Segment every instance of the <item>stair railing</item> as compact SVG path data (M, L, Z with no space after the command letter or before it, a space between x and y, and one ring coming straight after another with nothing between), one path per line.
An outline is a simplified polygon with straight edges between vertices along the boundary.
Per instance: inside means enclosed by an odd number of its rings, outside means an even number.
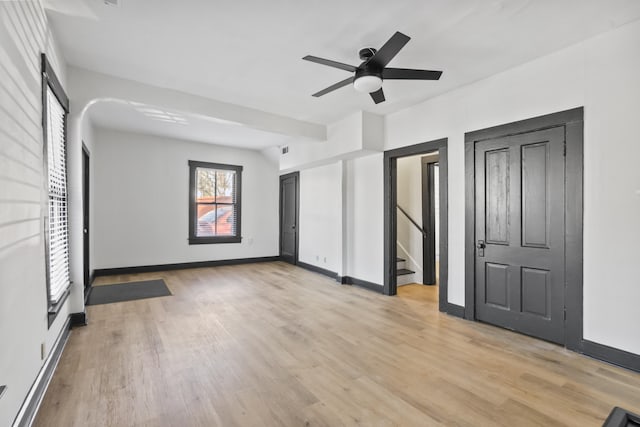
M427 232L412 218L411 217L400 205L396 205L397 207L416 228L422 233L423 237L427 237Z

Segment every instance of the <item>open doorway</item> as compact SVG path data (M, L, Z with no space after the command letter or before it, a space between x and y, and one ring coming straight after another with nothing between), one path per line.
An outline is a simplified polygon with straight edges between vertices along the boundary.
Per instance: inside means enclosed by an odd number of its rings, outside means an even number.
M432 152L397 158L396 166L397 219L396 224L396 281L398 296L438 303L439 234L438 230L439 220L438 216L439 206L439 152Z
M397 286L403 286L416 284L437 287L438 273L437 269L439 252L438 243L439 234L437 228L439 221L437 214L439 207L438 193L439 173L439 156L437 151L429 153L403 157L397 159L396 175L397 203L396 240L397 259L396 280Z
M384 155L384 223L385 270L384 294L395 296L398 292L398 285L402 286L407 279L402 278L402 267L407 268L414 276L408 279L425 290L430 288L437 296L439 310L459 316L463 316L463 309L448 302L448 284L447 280L448 262L448 189L448 174L447 139L438 140L387 151ZM414 163L415 167L405 170L405 165ZM399 259L409 260L403 267ZM411 257L402 257L411 253ZM410 235L414 236L403 242Z

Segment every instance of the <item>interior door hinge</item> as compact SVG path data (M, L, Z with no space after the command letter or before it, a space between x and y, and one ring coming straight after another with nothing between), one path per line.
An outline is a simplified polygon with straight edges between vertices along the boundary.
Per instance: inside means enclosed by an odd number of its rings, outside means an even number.
M563 147L563 154L566 158L567 150L566 142Z
M565 308L564 313L564 319L566 322L567 317L567 313Z

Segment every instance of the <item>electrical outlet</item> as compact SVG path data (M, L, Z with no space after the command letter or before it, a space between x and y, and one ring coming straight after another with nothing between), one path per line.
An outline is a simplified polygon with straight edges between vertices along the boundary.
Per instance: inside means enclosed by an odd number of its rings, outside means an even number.
M319 255L316 255L316 261L319 261Z
M324 258L324 263L328 262L327 261L327 259L325 256Z
M40 349L41 353L41 360L44 360L46 355L46 346L44 342L42 342L41 345Z

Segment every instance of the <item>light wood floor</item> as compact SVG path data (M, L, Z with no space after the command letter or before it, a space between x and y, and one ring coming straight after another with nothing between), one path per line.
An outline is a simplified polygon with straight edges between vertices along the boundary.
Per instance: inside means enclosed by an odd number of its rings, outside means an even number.
M163 277L174 296L88 307L90 326L74 329L37 417L35 426L329 426L354 425L391 426L530 426L600 426L615 404L640 413L640 375L596 361L551 344L486 325L471 322L438 313L435 288L416 285L402 286L398 297L388 297L354 286L342 286L323 276L279 262L100 278L98 284Z

